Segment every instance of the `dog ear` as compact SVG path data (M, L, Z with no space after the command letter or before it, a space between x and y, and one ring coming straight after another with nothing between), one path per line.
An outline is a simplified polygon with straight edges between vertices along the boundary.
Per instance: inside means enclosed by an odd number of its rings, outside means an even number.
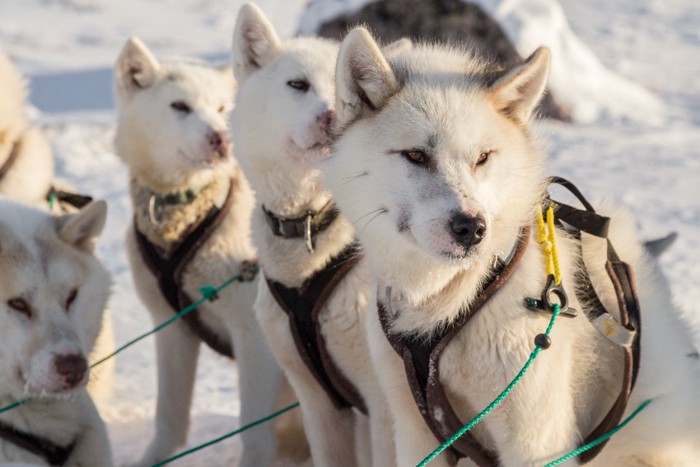
M252 73L266 64L270 59L276 55L280 45L280 41L274 28L260 8L250 2L243 5L239 11L233 37L233 62L234 74L239 83Z
M381 108L392 95L398 91L399 86L391 69L385 57L376 42L365 28L359 27L350 31L343 41L341 45L336 68L336 110L341 126L349 123L361 115L363 111L374 111Z
M116 64L115 71L115 79L118 88L128 92L132 92L137 89L142 89L147 88L154 83L160 71L160 64L142 41L135 37L128 39L123 47Z
M404 52L413 49L413 42L408 38L401 38L382 47L382 52L386 58L391 58Z
M57 218L57 233L59 238L66 243L86 252L92 252L96 241L103 229L105 224L107 212L107 205L105 201L95 201L82 208L78 213L65 215Z
M523 63L508 71L490 86L492 97L498 110L521 124L527 123L544 92L550 67L550 50L544 47L540 47L527 59Z

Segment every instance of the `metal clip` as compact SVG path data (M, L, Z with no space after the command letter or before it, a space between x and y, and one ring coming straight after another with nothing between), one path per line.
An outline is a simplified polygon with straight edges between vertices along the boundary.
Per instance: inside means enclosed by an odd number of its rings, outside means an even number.
M156 195L152 193L149 198L148 207L149 220L150 220L152 224L159 224L162 219L163 209L162 204L157 201Z
M250 261L246 260L240 263L239 282L250 282L254 280L259 270L258 266L257 261Z
M552 295L557 296L560 307L560 314L564 316L573 317L577 316L578 312L573 308L569 308L569 303L568 296L561 284L555 285L553 275L549 275L540 299L532 298L525 298L525 305L529 310L553 313L555 302L552 301Z
M311 225L314 213L312 211L308 211L305 218L304 223L304 235L307 248L309 253L313 253L314 249L314 240L312 234L312 230Z

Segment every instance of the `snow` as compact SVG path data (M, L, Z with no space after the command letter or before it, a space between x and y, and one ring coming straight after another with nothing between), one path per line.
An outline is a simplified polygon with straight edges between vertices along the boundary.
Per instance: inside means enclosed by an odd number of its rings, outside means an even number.
M537 128L551 157L551 172L572 180L590 197L608 197L625 201L638 217L642 233L649 238L677 231L680 237L661 261L683 310L700 325L700 314L693 305L700 302L700 85L700 7L693 0L586 0L562 0L561 4L571 28L605 67L647 88L664 103L663 118L657 119L643 98L631 91L628 83L599 87L585 99L603 102L616 100L620 92L629 96L624 114L593 113L587 124L571 125L544 121ZM0 44L15 60L31 81L35 120L45 128L56 151L58 175L84 192L109 201L108 225L99 245L99 253L115 277L110 307L118 345L152 328L150 319L134 292L122 243L130 217L125 168L113 153L114 106L111 94L111 67L127 36L141 36L157 55L193 56L218 62L227 60L236 13L242 0L175 0L7 0L0 3ZM115 394L99 403L101 413L108 424L117 462L123 464L137 459L151 437L156 391L154 345L150 337L118 356ZM193 446L237 428L239 408L236 366L204 349L198 370L189 446ZM296 32L305 0L258 1L283 36ZM177 465L229 465L240 456L240 439L234 438L183 459ZM342 6L343 0L327 0L318 13ZM601 77L585 75L590 81Z

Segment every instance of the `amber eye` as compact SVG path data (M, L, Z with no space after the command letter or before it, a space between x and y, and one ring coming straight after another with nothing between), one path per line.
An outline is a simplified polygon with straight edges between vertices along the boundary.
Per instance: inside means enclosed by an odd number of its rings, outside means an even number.
M171 108L179 112L181 112L185 114L189 114L192 110L190 106L186 103L182 101L176 101L171 103Z
M303 93L307 92L309 90L310 86L309 82L305 80L291 80L286 83L288 87L291 87Z
M413 149L411 150L407 150L401 151L401 155L409 161L409 162L420 165L426 164L428 161L428 157L426 153L420 150Z
M217 109L218 113L223 113L225 109L225 106L222 105Z
M29 317L33 316L32 315L32 311L30 306L24 299L17 297L7 300L7 305L11 308Z
M66 304L65 306L66 310L68 310L76 298L77 296L77 289L72 289L66 300Z
M490 151L485 151L480 154L479 157L476 162L476 165L479 166L483 165L488 161L492 151L488 150Z

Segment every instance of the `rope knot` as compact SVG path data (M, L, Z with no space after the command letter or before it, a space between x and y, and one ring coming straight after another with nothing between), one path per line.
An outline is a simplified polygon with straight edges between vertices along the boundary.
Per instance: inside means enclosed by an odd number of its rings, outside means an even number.
M205 285L201 287L200 286L199 290L203 297L207 300L211 302L215 301L219 298L217 288L211 285Z

